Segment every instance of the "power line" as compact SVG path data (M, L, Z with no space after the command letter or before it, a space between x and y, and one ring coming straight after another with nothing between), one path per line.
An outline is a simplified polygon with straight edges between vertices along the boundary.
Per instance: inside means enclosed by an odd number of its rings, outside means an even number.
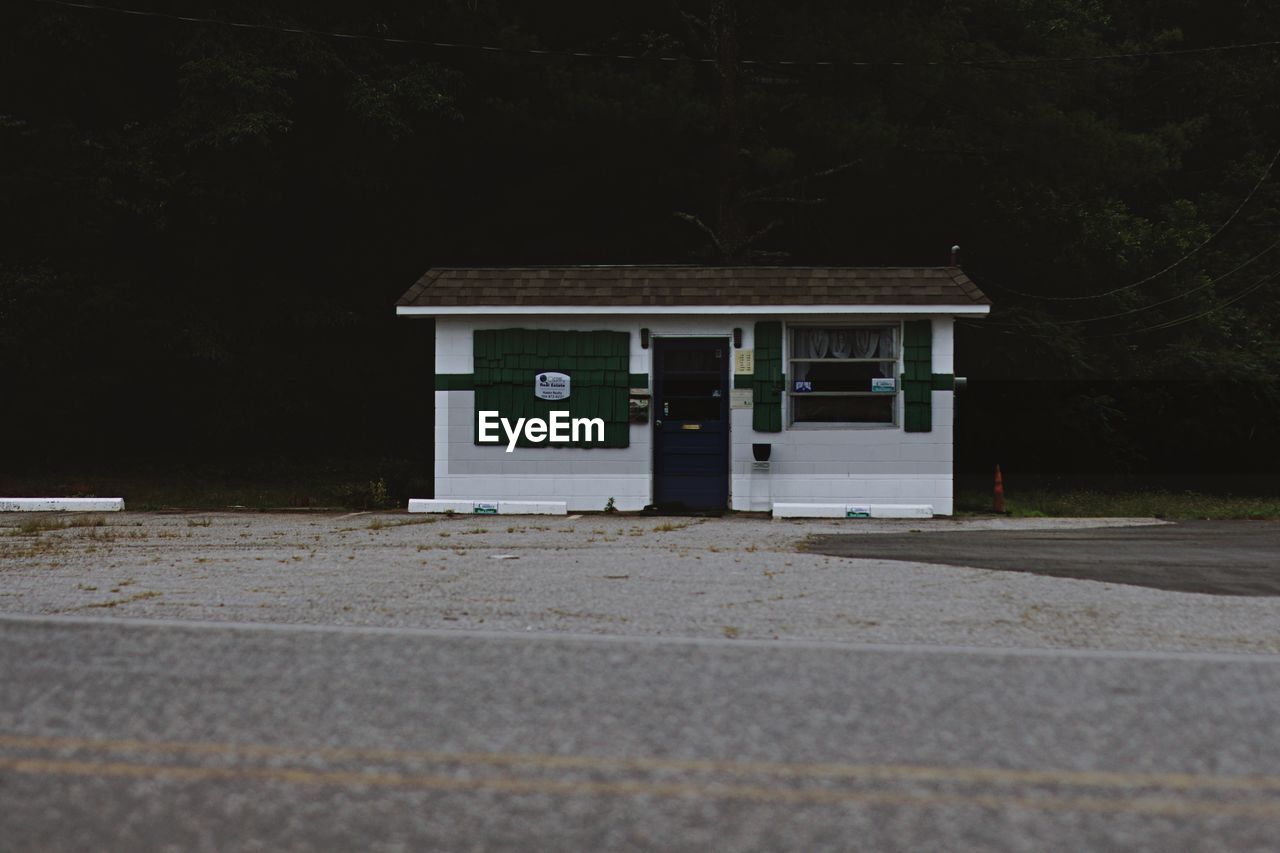
M1052 302L1071 302L1103 298L1134 289L1162 276L1176 268L1196 255L1231 225L1265 182L1280 159L1280 148L1277 148L1258 180L1225 221L1208 237L1189 251L1162 269L1134 282L1096 294L1065 296L1048 296L1035 294L997 285L997 288L1018 296Z
M1224 309L1250 295L1280 276L1280 272L1274 272L1263 276L1236 294L1220 303L1204 310L1188 314L1142 327L1101 334L1083 335L1087 339L1097 339L1123 337L1131 334L1168 329L1189 323ZM1042 340L1056 340L1056 337L1039 331L1031 331L1018 326L1016 331L989 327L987 321L974 321L961 318L956 323L977 329L1010 336L1035 338Z
M696 64L715 64L715 58L634 54L614 54L601 52L507 47L491 45L449 42L343 32L301 27L244 22L114 7L68 0L32 0L46 5L195 24L224 26L232 28L450 50L603 60ZM1280 47L1280 39L1254 42L1187 48L1059 57L996 57L985 59L918 60L896 59L841 60L753 59L738 60L740 65L750 66L827 67L952 67L1029 66L1084 63L1136 59L1198 55Z
M1159 301L1112 313L1093 317L1045 321L1033 321L1031 325L1060 327L1070 325L1077 325L1114 319L1133 315L1168 304L1206 289L1226 279L1260 259L1280 245L1279 237L1262 250L1230 270L1186 291L1182 291ZM1021 324L995 323L992 325L1022 328Z
M1092 337L1116 337L1148 331L1168 329L1197 320L1221 310L1239 301L1280 276L1280 272L1266 275L1239 293L1217 305L1205 310L1149 326L1101 335L1089 336Z

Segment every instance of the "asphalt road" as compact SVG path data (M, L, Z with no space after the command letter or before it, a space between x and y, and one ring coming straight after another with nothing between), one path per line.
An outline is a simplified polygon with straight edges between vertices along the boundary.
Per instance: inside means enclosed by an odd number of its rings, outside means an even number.
M1280 827L1280 656L1001 650L514 634L0 616L0 846L7 850L426 849L594 850L617 849L1274 850Z
M1280 523L1265 521L1194 521L1165 525L1088 530L997 530L855 535L843 534L813 536L805 543L809 551L835 556L908 561L1025 572L1040 575L1134 585L1172 591L1241 596L1280 596Z

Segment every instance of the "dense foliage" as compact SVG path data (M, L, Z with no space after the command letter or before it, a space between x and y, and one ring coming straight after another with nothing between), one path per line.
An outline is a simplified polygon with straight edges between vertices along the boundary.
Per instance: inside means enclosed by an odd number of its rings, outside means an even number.
M515 0L312 0L102 0L109 6L264 25L247 29L14 0L0 11L0 349L4 367L4 455L28 463L74 455L367 457L429 447L429 324L394 320L392 302L429 265L718 261L817 264L945 263L950 245L961 243L965 268L998 303L990 320L962 327L958 371L972 380L961 400L960 466L985 470L995 461L1024 470L1279 470L1280 282L1280 173L1260 182L1280 145L1280 47L1194 52L1185 49L1280 38L1280 7L1267 3L1056 0L729 2L534 3ZM508 48L503 53L286 32L284 28ZM641 60L571 57L570 51L649 57Z

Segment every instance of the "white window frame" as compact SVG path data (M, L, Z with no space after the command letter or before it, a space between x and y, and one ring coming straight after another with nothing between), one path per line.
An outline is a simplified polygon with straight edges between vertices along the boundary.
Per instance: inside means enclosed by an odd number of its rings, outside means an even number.
M786 429L791 430L848 430L885 429L900 430L903 422L901 384L903 348L902 344L903 328L900 319L889 322L846 322L818 321L786 324L784 332L786 377L785 397L786 401ZM881 363L888 360L880 358L854 359L794 359L795 331L812 328L893 330L895 349L893 375L895 386L891 407L892 422L796 422L794 399L812 394L827 396L890 396L882 392L794 392L794 361L841 361L848 362Z

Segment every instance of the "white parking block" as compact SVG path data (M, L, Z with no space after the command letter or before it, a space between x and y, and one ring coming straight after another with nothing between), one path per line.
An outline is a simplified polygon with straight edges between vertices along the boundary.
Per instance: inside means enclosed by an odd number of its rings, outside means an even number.
M123 511L125 501L121 498L0 498L0 512L37 512L60 511L95 512L108 512Z
M870 517L875 518L931 518L934 514L932 505L877 504L872 504Z
M408 503L408 513L444 513L451 512L459 514L500 514L505 515L522 514L567 515L567 503L563 501L491 501L444 499L410 499Z
M773 508L773 518L932 518L934 513L932 505L818 503L774 503Z

